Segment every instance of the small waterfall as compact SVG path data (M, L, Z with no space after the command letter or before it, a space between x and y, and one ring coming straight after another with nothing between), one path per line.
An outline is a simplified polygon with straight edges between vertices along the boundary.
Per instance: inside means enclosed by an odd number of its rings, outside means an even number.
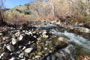
M73 45L70 44L69 46L64 49L63 49L59 51L63 54L60 54L65 58L67 54L70 58L70 60L75 60L72 53L73 53L72 49L75 50L73 46Z
M70 38L71 39L67 41L70 42L76 43L75 44L80 46L84 48L84 49L89 51L90 53L90 41L86 39L81 36L77 35L73 33L70 33L66 31L62 32L58 32L54 29L52 29L51 32L53 34L60 35L64 35Z
M66 31L63 33L63 34L68 37L70 38L69 42L73 42L78 45L84 48L90 52L90 41L78 35L72 34L74 33L70 33Z
M79 54L81 51L82 53L84 49L85 53L86 51L89 52L90 52L90 41L79 35L77 35L73 33L68 32L66 31L62 32L57 28L60 28L52 25L46 25L41 27L48 28L49 26L49 28L53 27L57 27L55 28L50 29L50 33L54 34L58 36L65 36L69 38L70 40L65 41L69 44L66 48L60 50L60 55L58 56L58 60L76 60L77 58L75 57L80 57L76 55ZM79 47L80 50L78 50ZM75 44L72 44L73 43Z

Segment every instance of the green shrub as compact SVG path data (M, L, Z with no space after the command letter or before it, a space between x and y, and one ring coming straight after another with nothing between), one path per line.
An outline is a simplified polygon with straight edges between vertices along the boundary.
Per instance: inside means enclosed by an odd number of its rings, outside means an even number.
M30 15L32 13L28 11L24 11L26 12L23 14L28 15Z

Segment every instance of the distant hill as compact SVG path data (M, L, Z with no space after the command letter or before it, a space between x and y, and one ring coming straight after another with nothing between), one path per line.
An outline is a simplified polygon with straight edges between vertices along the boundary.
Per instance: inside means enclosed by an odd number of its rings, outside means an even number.
M11 9L7 11L6 12L7 15L10 21L13 20L14 22L14 18L16 20L29 20L27 21L32 20L54 20L58 18L59 19L67 19L67 17L73 17L73 16L77 19L75 20L79 19L76 17L80 17L79 21L80 19L84 19L84 16L89 16L90 14L90 0L53 0L45 1L39 0L37 1L32 3L26 4L23 6L18 6ZM86 19L88 19L87 17Z

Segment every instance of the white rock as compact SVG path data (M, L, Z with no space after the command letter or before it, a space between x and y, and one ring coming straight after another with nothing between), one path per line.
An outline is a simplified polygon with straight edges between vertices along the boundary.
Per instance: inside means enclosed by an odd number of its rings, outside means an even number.
M17 42L18 41L14 38L13 37L11 42L14 46Z
M2 53L0 56L1 59L2 57L5 53Z
M21 34L18 39L19 39L20 42L23 38L23 36Z
M3 37L3 40L6 40L10 37Z
M25 45L22 49L24 49L22 50L26 49Z
M68 41L70 39L68 37L64 36L62 38L62 36L57 39L60 41Z
M14 46L10 45L7 45L6 48L10 51L14 51L15 50Z
M48 35L43 34L42 37L44 38L48 38Z
M1 31L0 34L1 35L2 35Z
M90 33L90 29L83 27L78 27L78 29L80 32L89 33Z
M15 33L15 36L20 36L20 31L19 31Z
M45 30L43 30L43 34L46 34L48 32Z
M42 56L37 56L39 55L35 56L35 58L40 58Z
M32 36L35 38L37 38L37 36Z
M24 59L20 59L22 60L26 60L26 58L22 58Z
M1 57L3 60L7 60L6 59L8 55L8 53L4 52L0 55L0 59Z
M32 36L32 32L30 31L26 34L29 35L31 34Z
M15 60L15 57L10 58L12 59L8 59L11 60Z
M44 49L46 50L49 49L45 47Z
M24 53L22 53L18 56L21 58L24 58Z
M25 48L25 53L29 53L34 49L32 48L27 48L26 50Z

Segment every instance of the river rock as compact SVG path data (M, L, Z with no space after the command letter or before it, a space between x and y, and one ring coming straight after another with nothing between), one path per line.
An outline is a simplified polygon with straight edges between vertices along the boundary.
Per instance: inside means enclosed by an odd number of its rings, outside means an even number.
M53 43L55 46L55 50L63 49L63 48L67 47L68 44L66 42L62 41L54 40Z
M38 55L34 57L37 58L35 59L42 57Z
M44 38L48 38L48 35L44 34L41 36Z
M65 36L61 36L57 39L60 41L64 41L71 40L67 37Z
M78 30L81 32L86 33L90 33L90 29L83 27L77 27L77 31Z
M16 60L15 57L10 58L12 59L8 59L11 60Z
M12 38L12 41L11 41L14 46L17 42L18 41L14 38Z
M20 53L19 56L19 58L24 58L24 53Z
M1 54L0 57L1 60L9 60L7 58L9 54L9 53L4 52L4 53Z
M20 36L20 31L19 31L15 33L15 36Z
M2 35L1 31L0 34L1 35Z
M29 53L34 49L32 48L27 48L26 50L25 48L25 53Z
M21 34L18 39L19 39L20 42L23 38L23 36Z
M14 46L10 45L7 45L6 48L10 51L14 51L15 50Z

